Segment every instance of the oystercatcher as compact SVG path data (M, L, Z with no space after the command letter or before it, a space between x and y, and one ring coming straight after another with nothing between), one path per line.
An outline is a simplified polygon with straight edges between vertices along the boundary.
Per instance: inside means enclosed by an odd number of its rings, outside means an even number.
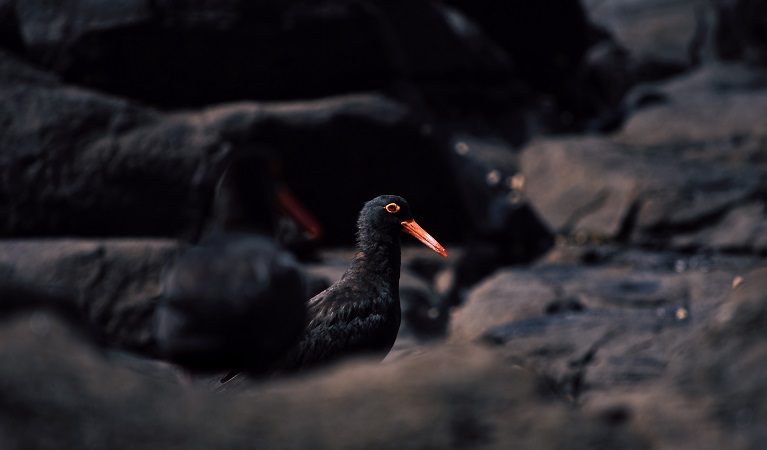
M337 282L311 299L307 305L307 326L298 344L269 368L269 373L281 373L301 370L353 355L376 355L382 359L387 355L396 340L401 320L399 285L401 257L400 250L400 235L403 231L412 235L437 253L446 257L447 253L440 244L414 221L408 202L400 196L382 195L366 203L362 209L357 223L358 231L357 237L358 251L347 270ZM226 390L224 385L240 377L236 370L219 379L218 390Z
M278 210L285 213L298 223L307 234L315 236L322 232L319 225L271 171L272 160L270 152L242 152L234 158L221 178L213 204L213 219L206 236L196 245L183 252L176 262L166 270L163 281L163 292L155 312L155 339L158 356L195 372L211 372L235 369L256 372L265 370L296 343L304 329L307 294L304 285L305 273L293 256L275 239Z

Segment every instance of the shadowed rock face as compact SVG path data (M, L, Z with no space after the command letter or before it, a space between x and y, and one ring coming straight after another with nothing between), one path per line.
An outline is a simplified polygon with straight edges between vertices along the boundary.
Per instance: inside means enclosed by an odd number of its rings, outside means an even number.
M767 33L767 9L763 3L755 0L737 0L735 1L720 1L716 3L719 20L716 30L716 42L719 55L725 59L732 60L738 60L743 59L763 66L767 60Z
M388 2L331 0L310 4L298 2L202 2L134 0L117 4L102 1L81 5L76 2L63 2L52 8L43 2L18 2L16 8L21 34L33 57L72 82L166 106L187 106L246 99L287 99L308 98L387 87L403 76L418 79L472 77L498 77L509 73L508 63L493 54L471 46L450 28L439 7L429 2L411 2L406 6Z
M3 422L15 430L2 436L4 446L21 447L135 448L166 447L207 448L218 445L299 448L309 446L389 448L405 446L450 448L523 446L536 447L552 441L542 436L553 436L557 445L567 445L570 438L584 443L573 448L585 448L596 444L608 447L647 448L641 437L618 425L600 426L601 418L569 411L539 392L533 377L527 372L507 367L491 354L478 348L443 350L412 360L386 365L352 364L312 379L301 379L272 384L236 395L215 395L204 390L185 389L158 379L148 378L114 364L76 334L69 324L43 311L2 320L0 353L8 363L0 372L3 389ZM532 408L529 400L541 403Z

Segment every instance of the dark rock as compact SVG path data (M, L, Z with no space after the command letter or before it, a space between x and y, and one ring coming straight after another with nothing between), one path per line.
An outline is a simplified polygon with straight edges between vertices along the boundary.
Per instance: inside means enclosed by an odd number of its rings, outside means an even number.
M0 244L0 448L310 448L763 448L766 441L765 270L740 278L767 254L767 76L764 72L763 6L752 0L546 1L536 5L462 1L393 3L374 0L326 0L320 3L143 1L0 1L0 236L37 238ZM301 377L254 380L229 395L214 395L196 385L170 365L103 348L102 343L138 353L152 346L152 319L161 290L162 269L205 228L215 184L234 155L270 149L281 176L328 232L324 244L348 246L352 241L354 219L363 201L383 193L403 194L419 212L419 224L451 245L450 259L436 262L404 247L401 291L403 325L394 349L382 364L350 360ZM310 291L319 292L347 266L320 252ZM544 133L585 128L611 134L541 139ZM713 42L721 56L753 64L723 64L715 60ZM235 188L234 198L259 184L256 179ZM259 219L258 207L237 218ZM183 111L159 110L180 106L202 108Z
M705 2L698 0L662 0L646 1L624 0L606 3L595 0L588 0L583 3L588 17L593 23L606 29L614 38L619 45L628 51L636 66L644 66L641 70L655 72L654 79L661 75L667 76L674 72L678 72L696 63L703 43L701 34L705 29L703 9L710 6Z
M2 0L0 3L0 47L17 52L23 52L23 42L19 25L15 9L15 0Z
M488 1L448 0L446 3L458 9L480 26L485 33L504 50L519 72L521 77L540 91L557 94L564 94L568 85L567 80L575 75L588 48L597 38L598 34L587 20L581 3L576 0L551 0L532 3L521 1L515 1L500 3ZM557 14L550 13L557 10Z
M13 317L17 315L29 316L29 325L32 331L37 334L45 334L50 326L48 315L53 315L66 322L76 330L82 338L96 344L106 344L106 340L102 331L90 322L78 305L76 294L73 290L65 287L33 286L13 275L10 267L0 266L0 317Z
M728 60L737 59L764 65L767 61L767 8L764 3L758 0L719 0L714 3L717 8L717 14L716 43L718 52L721 57Z
M384 88L403 78L454 81L464 78L499 77L509 72L505 62L469 44L453 31L437 5L427 1L409 2L407 6L389 2L329 0L316 4L297 2L202 2L133 0L128 2L92 2L86 5L75 2L61 2L53 11L43 2L17 2L16 7L25 41L31 55L70 81L158 105L188 106L245 99L297 99Z
M60 84L51 76L34 70L5 54L1 54L3 67L0 94L3 102L1 146L5 149L0 164L3 182L0 194L0 210L4 219L0 229L2 235L44 235L183 234L199 221L203 204L212 190L218 171L215 163L226 154L226 147L213 134L190 122L191 116L180 114L162 121L159 114L122 100Z
M601 419L578 414L542 397L531 374L503 366L495 357L477 348L443 350L412 360L383 365L353 364L314 377L257 386L249 392L220 396L195 389L186 389L113 365L53 314L42 335L29 326L30 315L0 320L0 354L5 362L0 369L0 384L2 391L3 447L67 448L152 448L163 447L208 448L212 446L303 448L309 446L384 448L420 447L448 448L524 446L585 449L598 445L608 448L647 448L646 440L625 427L603 427Z
M661 0L645 1L623 0L608 3L588 0L582 3L589 19L596 26L602 27L610 37L589 48L579 75L581 79L578 84L584 96L597 106L596 111L584 127L588 131L611 132L620 127L632 108L654 97L646 95L639 99L626 95L633 86L642 87L645 83L666 79L684 72L704 61L713 60L713 29L716 23L714 8L707 0Z
M7 241L0 243L0 264L22 283L71 294L67 299L76 302L75 308L83 313L88 322L102 333L107 343L122 348L144 351L154 345L153 316L162 287L160 281L163 268L172 261L178 250L178 244L170 241L154 240L117 240L95 241L62 239L57 240Z
M512 362L532 370L546 378L566 397L583 401L600 393L631 388L656 381L665 376L676 345L687 339L692 330L707 322L729 290L734 276L748 266L737 263L728 269L698 269L676 272L658 266L641 270L631 269L624 263L592 268L561 265L544 266L532 269L508 269L499 272L473 289L465 305L455 310L451 318L449 337L451 342L480 340L494 346L502 346L503 354Z
M682 76L664 82L641 87L645 91L662 96L665 100L645 108L637 108L617 135L618 140L645 146L675 148L685 156L697 159L712 159L716 157L733 162L740 160L752 160L758 163L758 144L752 142L762 140L767 133L767 126L761 121L767 104L767 71L740 64L721 64L713 63L702 66Z
M554 236L522 195L525 179L518 172L517 155L511 147L502 140L465 134L455 134L451 141L453 170L462 186L460 193L466 205L473 227L473 232L465 235L463 251L457 256L448 271L449 285L442 288L445 296L443 310L459 304L464 300L466 290L499 267L530 263L546 253L554 244Z
M506 2L451 0L447 3L459 10L472 20L502 48L514 65L516 78L526 84L520 88L525 95L506 100L506 113L509 103L521 104L527 133L524 138L541 133L561 133L614 127L621 120L614 114L624 94L633 84L679 72L680 65L655 63L642 65L633 58L633 49L627 49L610 36L608 24L597 22L603 19L599 14L589 14L588 8L600 9L599 5L572 0L550 0L533 3L518 1ZM497 122L497 114L486 119L486 123ZM499 124L501 130L509 128ZM520 143L512 137L511 142Z
M406 106L380 96L360 95L306 102L271 104L243 103L219 106L194 113L164 114L121 100L61 84L54 78L3 54L0 58L3 67L0 91L4 104L0 145L6 149L0 162L3 183L0 193L0 210L4 219L0 225L1 235L60 235L93 236L136 235L193 237L198 234L217 181L227 162L228 155L259 144L272 146L285 165L284 178L328 230L327 242L352 242L355 215L363 201L396 187L399 194L405 195L424 212L422 219L437 236L455 237L465 226L465 214L454 214L459 220L437 224L447 206L456 207L456 187L440 173L449 169L439 141L421 132L421 123ZM337 202L331 209L326 203L330 195ZM402 181L392 184L393 173ZM352 205L340 210L336 205Z
M765 252L764 232L765 165L760 150L765 135L762 119L764 87L761 75L735 67L707 67L687 77L669 82L660 88L670 101L635 111L618 134L607 138L583 137L533 142L523 153L521 163L526 182L526 194L543 219L558 233L575 235L577 240L611 240L688 250L711 249L756 253Z
M749 448L759 448L767 439L763 425L767 420L765 380L760 376L767 366L767 269L761 268L745 275L738 281L730 294L706 325L677 348L676 357L671 369L678 388L687 396L691 398L706 396L711 398L711 403L706 407L709 414L721 422L734 437L745 440Z

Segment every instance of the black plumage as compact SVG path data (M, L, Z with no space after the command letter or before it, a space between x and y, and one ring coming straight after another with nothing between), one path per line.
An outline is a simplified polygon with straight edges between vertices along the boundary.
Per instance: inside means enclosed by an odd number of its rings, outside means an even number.
M166 359L198 371L237 369L257 372L264 370L296 342L304 327L305 293L302 269L293 257L272 240L258 235L222 235L211 237L199 246L189 249L167 273L164 279L164 292L156 313L156 338L160 355Z
M200 244L183 252L175 263L167 269L163 281L163 292L155 312L155 337L158 356L197 372L238 369L253 372L263 372L299 340L305 324L306 290L304 286L304 271L292 255L275 240L278 211L286 212L301 223L309 222L312 228L307 232L316 233L320 228L302 208L296 214L294 198L292 205L285 205L285 188L271 175L269 158L259 153L250 153L234 158L221 179L213 206L213 220Z
M443 247L414 221L408 204L403 198L392 195L382 195L366 203L359 216L357 241L359 250L340 280L311 299L307 305L307 326L302 338L295 347L271 367L271 372L286 372L300 370L326 363L344 357L363 354L376 356L383 359L392 347L397 337L401 318L399 294L400 262L400 236L402 231L410 233L441 255L448 256ZM232 373L220 380L225 382L234 378Z

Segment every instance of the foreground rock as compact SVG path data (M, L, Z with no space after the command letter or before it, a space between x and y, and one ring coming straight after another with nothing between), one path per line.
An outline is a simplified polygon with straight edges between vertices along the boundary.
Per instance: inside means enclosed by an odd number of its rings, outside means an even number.
M740 271L751 263L719 261L712 273L691 271L677 275L688 289L689 318L657 314L674 301L666 298L679 294L676 276L648 271L621 275L609 267L575 270L542 270L539 276L585 300L595 286L596 295L588 299L589 310L556 313L514 321L485 333L500 353L467 344L426 347L419 354L386 363L348 362L297 378L261 382L235 394L215 395L204 389L181 387L171 378L104 354L78 326L45 307L0 309L0 355L6 363L0 369L1 392L14 412L1 414L7 427L0 437L3 447L151 448L164 447L207 448L212 445L299 448L310 446L341 448L594 448L662 449L689 446L697 448L758 448L764 441L760 375L765 361L763 349L764 270L746 276L725 302L716 292L729 291L729 271ZM568 367L580 372L582 393L560 391L550 374ZM462 322L460 311L454 318L457 325ZM644 303L642 292L652 291Z
M69 325L54 316L40 311L4 317L0 325L0 354L5 362L0 372L3 399L14 408L5 408L1 414L6 427L0 438L4 448L32 447L39 448L196 448L225 447L296 448L317 447L348 448L468 448L521 446L528 448L552 447L585 448L595 445L607 448L643 448L642 439L620 426L601 427L601 419L572 411L540 394L530 374L503 366L494 356L477 348L454 349L434 352L421 358L382 366L367 364L349 365L313 378L266 384L235 396L217 396L206 391L187 389L117 367L86 342Z
M708 414L717 418L725 429L754 448L762 447L767 440L765 428L767 421L767 395L763 375L767 369L767 279L767 267L746 274L718 309L710 322L678 347L670 368L679 389L689 398L709 397L711 402L706 406Z
M605 247L596 249L602 256L597 265L581 267L563 263L561 252L557 264L546 263L538 267L502 270L473 289L465 305L453 311L449 333L451 342L479 341L499 350L507 361L532 370L564 398L578 404L583 411L610 410L616 420L631 418L630 428L650 438L652 448L718 448L725 443L740 448L757 448L764 443L763 382L759 374L764 372L766 340L761 332L765 292L765 268L749 273L750 269L765 263L750 258L678 256L629 251L611 252ZM592 249L580 253L580 261L594 259Z

